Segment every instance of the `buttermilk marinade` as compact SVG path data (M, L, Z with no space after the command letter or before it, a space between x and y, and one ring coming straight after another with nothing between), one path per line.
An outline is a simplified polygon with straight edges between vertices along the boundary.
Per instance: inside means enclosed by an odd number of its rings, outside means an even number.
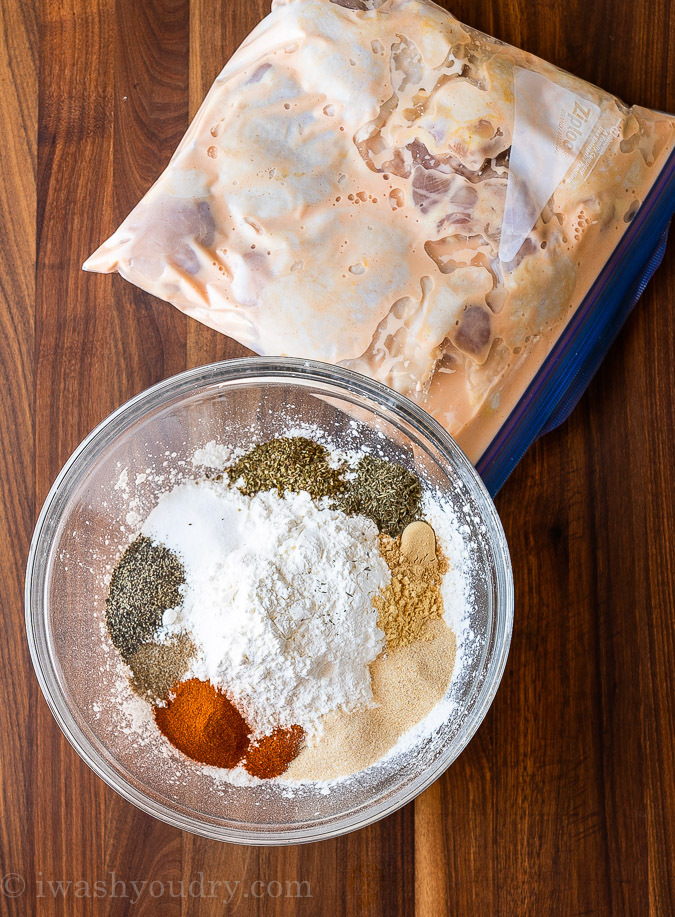
M539 59L470 28L428 0L278 0L219 75L166 170L116 232L86 262L85 269L119 274L260 353L307 357L352 367L415 399L442 423L475 463L511 411L622 238L674 148L675 120L666 114L623 105L617 98Z

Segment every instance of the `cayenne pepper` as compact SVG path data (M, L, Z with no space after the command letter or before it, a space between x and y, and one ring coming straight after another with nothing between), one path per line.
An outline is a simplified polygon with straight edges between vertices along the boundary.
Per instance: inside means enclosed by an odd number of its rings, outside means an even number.
M279 727L269 735L250 743L250 727L242 715L222 691L208 682L193 678L174 685L171 698L165 707L155 706L154 711L155 720L162 734L178 749L188 757L200 763L223 768L232 768L243 762L244 767L252 775L265 780L281 775L299 752L305 731L297 725L286 728Z
M244 762L244 767L251 775L264 779L280 776L299 752L304 735L304 730L299 725L294 725L288 728L279 727L270 734L250 744Z

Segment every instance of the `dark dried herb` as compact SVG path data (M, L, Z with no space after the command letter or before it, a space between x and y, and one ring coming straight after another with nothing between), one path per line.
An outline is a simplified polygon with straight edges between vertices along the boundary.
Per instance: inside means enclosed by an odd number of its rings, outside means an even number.
M174 553L144 536L139 536L125 551L113 572L106 604L106 621L111 640L125 661L144 643L150 640L161 624L164 611L181 604L179 588L185 581L184 568Z
M292 492L306 491L315 499L342 493L345 489L344 468L334 468L329 464L330 454L324 446L304 437L283 437L256 446L226 470L230 481L237 484L242 493L249 496L276 488L281 496L288 490Z
M350 483L346 492L337 498L334 505L349 515L365 515L376 523L381 533L397 537L409 523L420 517L420 502L422 494L422 487L417 477L402 466L371 455L365 455L357 465L355 479Z

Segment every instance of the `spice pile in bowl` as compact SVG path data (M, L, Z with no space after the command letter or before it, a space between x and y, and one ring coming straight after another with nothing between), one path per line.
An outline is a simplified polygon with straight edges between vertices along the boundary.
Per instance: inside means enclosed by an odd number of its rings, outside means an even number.
M106 623L110 639L126 666L131 689L151 706L158 741L170 743L179 753L237 783L243 780L326 781L359 773L414 739L415 728L444 698L455 673L469 585L466 573L467 548L454 516L408 469L374 454L332 450L305 435L288 435L259 444L226 463L218 443L210 443L212 472L182 481L163 493L114 567L106 601Z

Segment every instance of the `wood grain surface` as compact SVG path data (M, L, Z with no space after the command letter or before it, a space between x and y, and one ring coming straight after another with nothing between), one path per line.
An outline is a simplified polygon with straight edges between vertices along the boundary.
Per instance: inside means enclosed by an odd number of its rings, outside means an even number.
M118 278L81 273L80 263L115 227L163 168L216 73L245 35L268 10L267 0L3 0L0 4L0 408L0 767L0 914L21 915L388 915L511 917L569 915L671 915L675 913L675 437L674 249L672 241L663 264L570 422L534 445L496 500L512 551L516 591L515 631L503 684L479 733L451 769L413 804L366 830L333 841L288 849L243 848L201 840L155 821L126 803L94 776L63 738L37 688L24 635L22 584L29 541L40 505L63 462L86 433L121 402L167 375L213 360L241 355L244 349ZM675 11L671 0L455 0L452 12L475 27L525 48L635 103L675 111ZM286 882L309 882L310 895L286 895Z

